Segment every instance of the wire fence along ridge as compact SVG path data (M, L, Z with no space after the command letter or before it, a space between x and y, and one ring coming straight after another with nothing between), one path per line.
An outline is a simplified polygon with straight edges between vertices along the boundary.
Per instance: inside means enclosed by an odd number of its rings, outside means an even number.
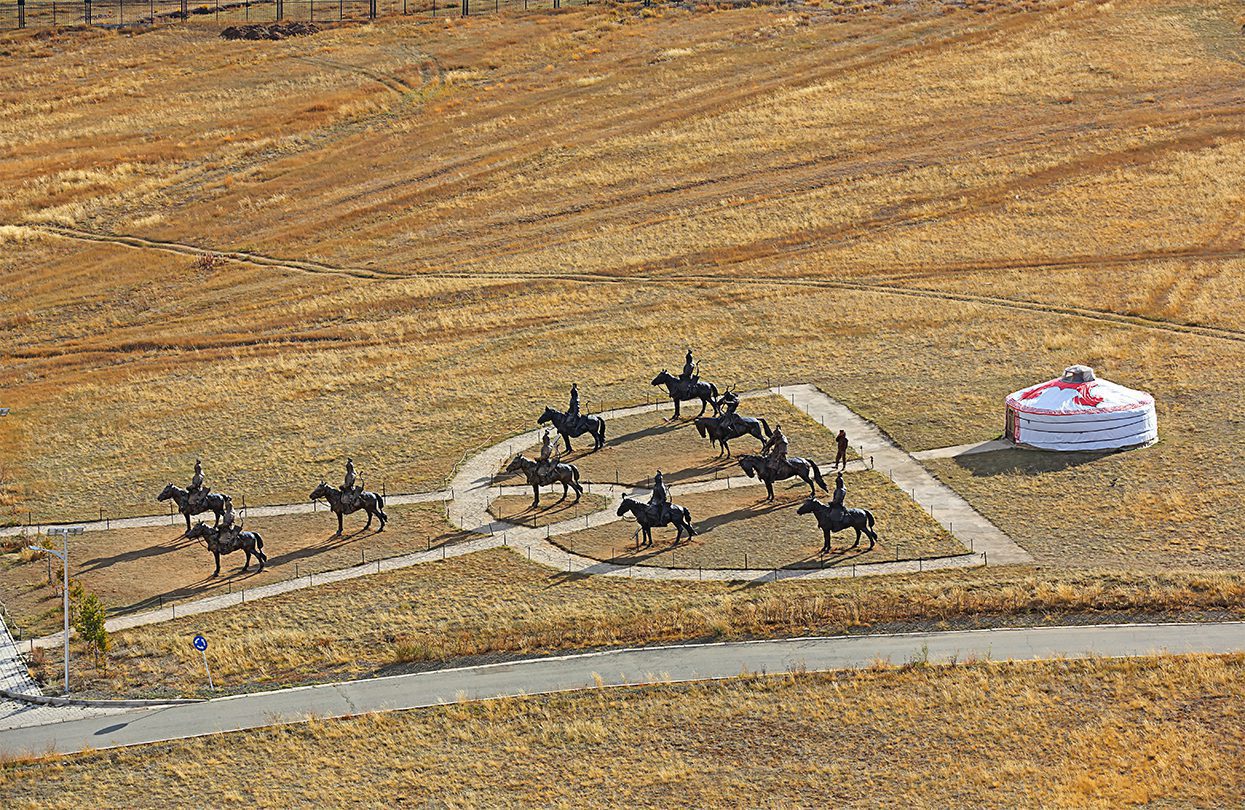
M0 0L0 29L15 29L83 25L113 28L127 26L139 26L199 19L232 24L288 22L330 22L371 19L383 16L466 16L509 9L550 8L590 4L591 0L438 0L208 0L56 0Z

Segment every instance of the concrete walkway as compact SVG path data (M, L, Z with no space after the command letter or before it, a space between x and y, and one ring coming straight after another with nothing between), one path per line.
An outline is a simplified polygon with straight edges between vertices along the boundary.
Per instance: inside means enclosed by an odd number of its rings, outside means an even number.
M994 439L980 442L915 452L911 455L918 460L947 459L984 453L1013 450L1017 449L1015 445L1005 439Z
M510 696L541 694L606 687L728 678L742 674L832 670L867 667L879 660L900 664L915 661L946 663L976 659L1023 660L1058 658L1142 656L1159 653L1235 653L1245 651L1245 623L1080 626L788 639L627 649L461 668L228 697L202 703L127 711L116 715L0 732L0 754L71 752L151 743L304 721L311 718L332 718Z

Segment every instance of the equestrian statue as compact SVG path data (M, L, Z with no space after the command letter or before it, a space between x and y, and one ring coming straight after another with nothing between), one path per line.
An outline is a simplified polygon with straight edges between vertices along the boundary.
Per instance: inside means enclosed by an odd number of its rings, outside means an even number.
M264 543L262 537L256 532L241 530L240 526L228 528L207 526L203 521L198 521L187 533L187 538L203 540L215 558L215 570L212 579L220 575L220 558L222 554L228 554L241 549L246 553L246 562L241 571L248 571L252 555L258 560L259 567L258 571L262 571L267 560L266 554L262 551ZM232 523L232 507L230 503L230 519Z
M713 417L699 416L694 418L694 423L701 437L710 439L712 445L720 446L719 457L725 455L730 458L729 440L751 435L764 444L773 434L764 418L744 417L736 413L739 403L739 397L730 389L716 402L715 407L722 415Z
M798 508L797 514L813 514L823 532L824 544L821 553L826 554L832 552L832 534L851 528L856 531L856 539L850 548L855 550L859 545L862 533L868 536L870 540L868 550L872 550L878 538L877 534L873 529L875 522L870 510L845 507L844 502L846 491L841 471L837 476L834 494L830 505L824 504L814 498L810 498Z
M719 396L718 390L712 383L700 381L692 351L688 349L682 374L676 378L664 369L651 381L652 386L664 386L674 403L674 419L680 418L680 402L700 400L703 405L698 416L703 416L707 407L713 405L715 416L718 412L717 400Z
M810 459L787 456L788 442L779 425L775 424L772 435L762 448L762 455L742 454L736 459L749 478L756 477L766 484L769 502L774 499L773 482L793 477L798 477L810 486L810 497L815 496L816 490L814 483L825 491L829 491L827 486L816 463Z
M331 511L336 514L338 522L337 538L344 533L343 516L364 509L367 515L367 520L363 530L368 530L375 516L380 522L377 532L384 531L388 518L384 510L384 497L377 493L364 490L361 477L357 475L352 459L348 459L343 485L340 489L328 484L322 480L309 496L312 501L323 499L327 501Z
M558 461L554 449L556 444L550 430L546 429L542 438L542 448L540 456L537 460L530 459L521 454L515 456L505 469L507 473L522 472L533 491L534 497L531 508L539 507L540 487L560 483L564 489L560 502L565 500L571 488L576 492L575 502L579 501L584 489L579 482L580 474L578 468L573 464Z
M688 509L669 502L669 495L662 473L658 470L655 477L653 491L647 504L629 497L624 497L616 513L619 518L629 513L633 515L642 530L644 548L653 546L652 527L663 527L673 524L677 531L674 543L678 545L685 532L689 541L696 534L692 526L692 518ZM637 539L637 549L641 545Z
M541 424L551 423L564 442L567 454L573 451L570 439L589 433L594 439L594 451L601 449L605 442L605 422L600 416L590 415L581 415L577 385L572 383L568 410L564 414L547 405L536 423Z
M180 513L185 517L187 534L191 529L191 516L210 511L215 514L215 525L219 525L221 519L225 511L226 496L218 493L214 493L206 486L201 461L196 459L193 476L188 489L181 488L169 482L157 497L157 501L161 502L172 499L177 506Z

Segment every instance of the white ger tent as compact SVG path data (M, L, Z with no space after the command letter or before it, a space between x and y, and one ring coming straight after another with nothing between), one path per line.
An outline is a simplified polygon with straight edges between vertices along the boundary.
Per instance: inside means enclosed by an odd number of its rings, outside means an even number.
M1150 444L1158 439L1157 420L1153 397L1147 393L1130 389L1096 377L1092 368L1077 365L1067 368L1059 378L1015 392L1006 398L1006 437L1015 443L1041 449L1063 451L1119 449Z

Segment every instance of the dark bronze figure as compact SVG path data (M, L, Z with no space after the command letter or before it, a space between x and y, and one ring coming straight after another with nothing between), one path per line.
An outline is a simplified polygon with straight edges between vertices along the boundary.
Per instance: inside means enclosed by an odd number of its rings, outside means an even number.
M201 490L197 496L192 496L190 492L169 482L156 499L161 502L172 499L177 506L179 511L185 517L187 533L191 528L190 516L210 511L215 515L215 525L219 525L221 519L225 511L225 496L218 493L213 493Z
M712 383L704 382L694 378L687 380L675 377L663 369L650 383L654 386L664 386L674 403L674 419L680 418L680 402L699 400L703 403L698 416L703 416L707 407L713 406L715 415L718 411L717 400L720 394Z
M742 454L736 459L749 478L756 477L765 483L768 495L767 500L774 500L773 482L796 476L809 485L811 494L816 495L815 483L825 491L829 491L817 464L811 460L798 457L789 457L779 465L773 465L766 457L749 454Z
M875 524L874 517L869 510L854 508L849 509L838 506L824 504L814 498L810 498L799 507L797 514L814 514L819 526L823 530L824 543L821 553L826 554L832 552L832 534L851 528L856 531L856 540L850 548L855 550L859 545L862 533L868 536L870 540L868 550L872 550L878 538L877 534L873 529Z
M566 500L570 488L576 492L575 502L578 502L583 492L583 488L579 483L579 469L574 464L553 461L543 462L532 460L520 454L513 459L506 468L506 472L511 473L521 471L532 488L534 496L532 507L539 507L540 487L557 483L563 486L563 494L559 502Z
M568 453L573 451L570 439L589 433L594 439L594 452L604 446L605 440L605 422L601 417L594 415L583 416L569 412L561 413L550 407L546 407L537 422L541 424L551 423L565 444L565 448ZM579 405L575 402L576 411Z
M729 441L749 434L765 444L773 435L767 422L762 418L740 416L736 411L739 405L739 397L732 391L729 390L715 403L721 415L716 417L697 416L693 421L701 437L710 439L712 445L720 446L719 458L723 455L730 456Z
M381 521L377 532L384 531L388 519L384 509L384 497L378 493L362 490L355 490L354 497L347 501L343 501L343 491L322 481L310 494L310 500L325 499L328 503L330 510L336 514L338 522L338 529L335 536L340 537L344 533L343 516L364 509L367 514L367 521L362 530L369 529L374 516Z
M625 497L617 510L617 515L621 517L629 513L634 516L642 531L643 546L648 547L652 546L652 527L663 527L673 524L678 532L674 541L677 545L685 534L689 540L695 535L689 510L684 507L671 503L656 504L651 502L647 504L629 497ZM638 540L637 547L641 546Z
M208 526L200 520L186 533L188 538L205 540L208 549L215 556L215 570L211 577L217 577L220 572L220 558L222 554L228 554L240 549L246 553L246 561L242 571L248 571L252 555L256 558L259 564L259 571L262 571L267 560L267 556L262 550L264 544L262 538L258 533L250 531L242 531L235 533L227 533L224 529Z

